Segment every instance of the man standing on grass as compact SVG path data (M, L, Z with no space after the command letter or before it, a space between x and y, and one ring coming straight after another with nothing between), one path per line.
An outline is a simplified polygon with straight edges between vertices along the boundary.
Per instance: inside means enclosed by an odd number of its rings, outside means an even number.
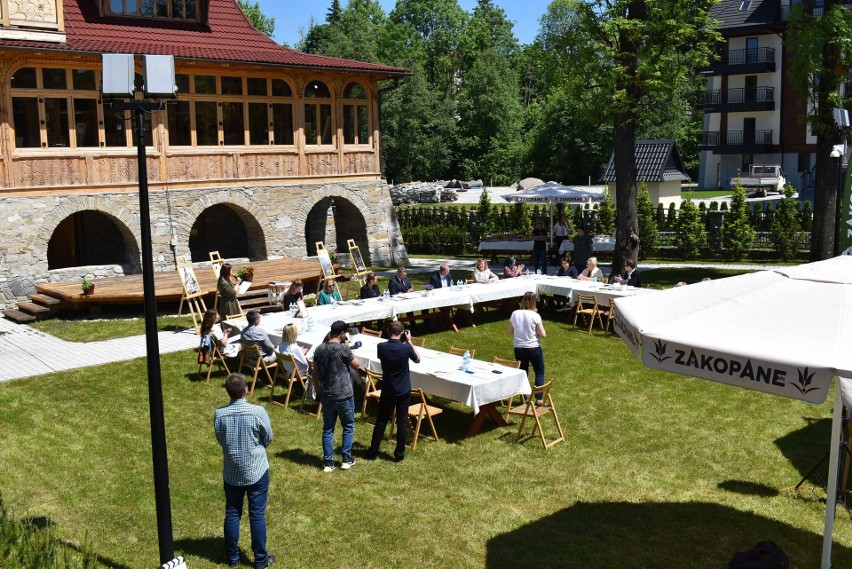
M377 345L377 353L382 366L382 386L371 444L364 457L368 460L376 460L387 423L395 409L397 430L394 458L396 462L402 461L404 457L407 434L408 408L411 390L409 360L419 364L420 358L416 348L410 343L410 332L404 329L403 322L395 321L388 325L389 341Z
M226 507L224 522L224 533L226 553L230 567L238 567L240 562L239 535L244 498L247 494L252 547L256 569L270 567L276 560L276 555L268 554L266 546L267 535L266 514L269 480L269 466L266 450L273 437L269 416L263 407L248 403L245 398L248 392L247 382L242 374L234 373L226 378L225 387L231 399L230 403L215 410L214 429L217 439L223 450L223 472Z
M548 264L547 257L547 232L544 226L543 220L539 218L536 222L536 226L532 233L533 243L533 253L532 257L533 263L533 268L536 273L547 274L547 268Z
M341 469L348 470L356 463L352 453L355 426L354 405L354 393L349 369L359 370L360 366L359 360L352 353L348 345L347 326L345 322L338 320L332 324L327 341L319 345L314 352L314 361L317 371L319 390L321 394L323 420L322 437L324 472L332 472L336 467L333 458L334 431L336 422L339 416L342 427L342 460Z

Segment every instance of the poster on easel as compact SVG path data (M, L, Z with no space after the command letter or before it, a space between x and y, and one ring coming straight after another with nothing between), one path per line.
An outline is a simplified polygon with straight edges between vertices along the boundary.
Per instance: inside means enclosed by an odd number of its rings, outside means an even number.
M359 246L356 245L354 239L348 239L347 243L354 273L359 275L370 271L369 270L365 263L361 254Z
M179 322L185 302L189 308L189 311L193 321L196 333L200 332L200 327L204 312L207 310L203 299L204 291L202 291L198 280L195 275L190 259L182 256L177 258L176 268L182 283L183 291L178 312L178 322Z
M338 275L335 274L329 252L325 247L323 242L319 241L316 244L317 256L320 263L324 279L331 278L337 278Z
M219 277L221 268L225 263L224 259L220 255L219 251L210 251L209 254L210 262L217 281Z

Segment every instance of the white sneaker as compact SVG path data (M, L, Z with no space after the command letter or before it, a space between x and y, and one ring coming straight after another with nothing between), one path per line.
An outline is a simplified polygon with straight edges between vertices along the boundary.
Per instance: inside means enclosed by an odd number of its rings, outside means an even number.
M343 470L347 470L351 468L355 465L356 461L354 457L353 457L350 462L343 461L341 465L341 469Z
M336 464L332 463L330 464L325 465L323 470L326 474L327 473L333 472L336 468Z

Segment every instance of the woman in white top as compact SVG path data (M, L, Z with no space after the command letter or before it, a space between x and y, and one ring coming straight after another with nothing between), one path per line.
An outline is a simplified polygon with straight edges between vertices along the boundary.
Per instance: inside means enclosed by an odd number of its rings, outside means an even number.
M279 347L280 354L288 354L292 356L298 370L303 378L308 377L309 365L306 356L308 349L297 345L298 329L295 324L289 323L283 328L282 337L282 341Z
M519 310L514 311L510 317L509 332L514 338L514 350L515 358L521 363L520 368L527 372L531 363L535 373L535 387L540 386L544 384L545 367L543 354L539 339L546 336L541 317L537 312L536 305L536 294L532 292L526 292L522 299ZM538 395L536 405L541 405L542 395Z
M474 280L478 283L485 284L499 281L499 277L489 269L488 265L485 259L480 259L476 261L474 273L473 274Z
M603 273L597 266L597 257L590 257L587 261L586 267L578 277L579 280L590 281L596 280L602 283L603 279Z

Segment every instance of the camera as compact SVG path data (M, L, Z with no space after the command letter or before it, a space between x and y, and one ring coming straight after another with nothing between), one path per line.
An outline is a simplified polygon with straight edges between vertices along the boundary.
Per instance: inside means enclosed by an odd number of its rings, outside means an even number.
M410 336L410 331L406 329L405 331L404 329L400 337L401 342L408 342L408 340Z

